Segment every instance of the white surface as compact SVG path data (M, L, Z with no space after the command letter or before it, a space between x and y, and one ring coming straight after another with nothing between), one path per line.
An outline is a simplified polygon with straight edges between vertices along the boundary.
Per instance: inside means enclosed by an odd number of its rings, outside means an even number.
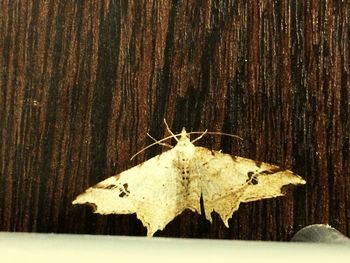
M350 247L347 245L311 243L244 241L220 240L210 240L167 238L128 237L108 236L78 235L46 234L14 233L0 232L0 262L23 262L27 263L34 262L64 262L124 262L175 262L179 263L188 262L241 262L245 263L252 262L256 263L261 262L278 263L297 262L350 262Z

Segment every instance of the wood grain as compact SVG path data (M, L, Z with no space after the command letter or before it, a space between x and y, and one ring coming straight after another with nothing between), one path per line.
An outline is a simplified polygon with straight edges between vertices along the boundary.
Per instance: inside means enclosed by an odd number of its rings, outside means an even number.
M107 177L131 167L161 151L159 147L143 153L131 162L129 158L148 143L146 131L158 139L166 136L162 118L166 118L173 131L177 132L184 126L189 130L223 131L245 137L243 143L226 138L210 137L198 142L207 147L282 166L293 170L307 180L307 186L288 190L287 197L244 204L230 221L231 228L227 230L217 217L212 226L200 216L189 212L180 215L163 231L157 234L163 236L276 240L287 240L300 228L313 223L328 223L345 234L350 235L350 5L347 1L274 1L270 0L256 1L229 0L219 1L172 0L110 1L26 1L0 1L0 231L16 231L145 235L146 231L134 215L124 216L96 216L88 209L70 205L75 196L89 186Z

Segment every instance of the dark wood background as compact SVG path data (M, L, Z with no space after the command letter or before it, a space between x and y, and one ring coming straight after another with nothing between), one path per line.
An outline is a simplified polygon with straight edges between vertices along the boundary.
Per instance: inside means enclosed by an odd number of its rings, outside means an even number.
M157 235L168 236L278 240L288 240L300 228L313 223L328 223L350 236L350 5L349 1L330 0L276 1L271 0L253 1L235 0L213 1L138 0L132 1L101 0L31 1L0 1L0 231L13 231L145 235L146 231L134 215L109 216L93 215L89 207L73 207L70 202L88 186L133 166L162 151L160 147L145 151L131 162L129 157L150 142L145 133L150 132L155 138L163 138L166 134L163 122L165 117L174 132L178 132L183 126L192 131L202 130L221 131L243 136L245 140L241 142L229 138L207 137L198 143L213 149L221 149L225 152L272 163L291 169L307 180L307 185L288 189L286 197L243 204L230 221L230 228L226 229L217 216L212 224L192 212L186 212L179 216Z

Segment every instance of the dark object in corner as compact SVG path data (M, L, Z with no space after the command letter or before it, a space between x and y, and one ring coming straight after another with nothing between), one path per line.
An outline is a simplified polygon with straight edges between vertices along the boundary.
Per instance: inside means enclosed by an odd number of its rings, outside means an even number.
M349 243L350 245L350 239L334 228L328 225L320 224L313 224L315 225L310 225L305 227L297 232L290 241L305 242L309 242L330 243Z

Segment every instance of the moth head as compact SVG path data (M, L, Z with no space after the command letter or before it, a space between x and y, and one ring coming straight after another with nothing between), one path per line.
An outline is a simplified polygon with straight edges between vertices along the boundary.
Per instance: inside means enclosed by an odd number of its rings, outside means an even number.
M191 158L191 157L194 153L195 147L190 140L189 134L186 132L185 128L183 128L177 143L176 148L184 157L186 159Z
M180 137L178 141L178 144L183 143L181 144L186 144L190 142L190 137L188 133L186 131L184 127L181 132Z

